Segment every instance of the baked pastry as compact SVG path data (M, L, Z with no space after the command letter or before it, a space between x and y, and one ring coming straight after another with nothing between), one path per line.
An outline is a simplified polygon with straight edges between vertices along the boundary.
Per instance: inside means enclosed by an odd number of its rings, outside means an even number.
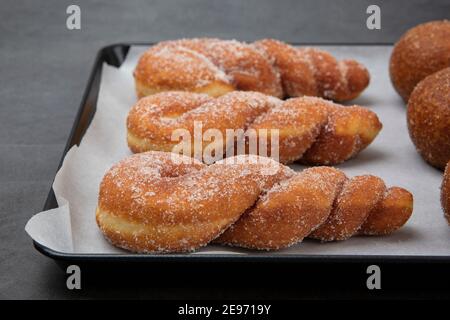
M206 150L209 146L219 146L221 153L212 160L216 161L233 154L228 152L230 146L235 146L237 142L243 143L252 134L258 138L267 132L267 154L261 154L259 149L253 152L246 148L245 153L256 153L266 156L271 156L283 163L287 163L299 160L306 164L327 165L340 163L356 155L373 141L382 127L375 113L365 108L357 106L344 107L316 97L303 97L289 99L285 101L259 93L234 91L215 99L204 94L184 92L165 92L143 98L130 110L127 121L128 137L128 145L133 152L142 152L153 150L172 152L180 142L172 136L175 130L180 129L187 130L190 137L194 137L197 143L203 144L202 150ZM201 123L204 134L209 128L220 132L221 136L212 142L195 137L195 123ZM271 154L271 129L278 129L278 157ZM195 154L195 148L191 148L188 154L209 163L202 154ZM239 136L226 134L231 129L241 129L243 134Z
M137 95L141 97L164 91L187 91L207 94L216 97L235 90L254 91L278 97L294 97L306 95L317 96L338 101L350 100L358 96L368 85L370 76L366 68L353 60L338 61L330 54L322 50L309 48L299 49L282 42L268 39L249 44L232 40L223 40L207 38L187 39L161 42L152 47L141 56L134 72Z
M450 66L427 77L418 84L411 95L408 104L407 114L409 134L418 151L425 160L432 165L442 170L450 159Z
M446 67L450 67L450 21L446 20L441 20L421 24L407 31L394 46L390 61L390 77L395 89L403 99L407 102L411 93L416 85L427 76Z
M96 217L97 224L108 240L116 246L136 252L182 252L195 250L212 242L260 250L274 250L290 246L308 237L323 241L344 240L354 235L387 235L404 225L412 213L413 203L412 195L404 189L397 187L387 189L381 179L369 174L348 179L342 171L329 167L318 167L307 169L299 173L271 159L253 155L232 157L208 166L192 158L171 153L157 152L148 152L130 156L112 167L106 174L101 182Z
M444 215L450 226L450 160L445 168L443 180L441 188L441 201L442 207L444 211Z

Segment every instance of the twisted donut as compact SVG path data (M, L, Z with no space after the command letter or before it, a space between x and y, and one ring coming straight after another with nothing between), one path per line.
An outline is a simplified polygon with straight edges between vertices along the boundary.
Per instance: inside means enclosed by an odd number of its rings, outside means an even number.
M279 129L278 147L280 163L289 163L300 159L303 163L317 165L327 165L340 163L354 156L371 143L381 129L382 125L374 112L360 106L343 107L320 98L312 97L291 98L285 101L259 93L234 91L215 99L204 94L182 92L165 92L143 98L130 110L127 121L127 138L130 149L134 152L141 152L155 150L171 152L179 142L172 139L173 130L184 128L194 137L194 125L196 121L202 123L202 130L215 129L221 132L223 140L211 141L201 141L204 150L211 144L223 146L223 155L227 154L227 148L249 137L245 133L239 137L227 135L227 129L242 129L242 132L255 132L259 139L261 129ZM194 148L191 148L191 155L203 160L200 156L194 155ZM267 138L270 151L270 130ZM246 153L254 153L246 149Z
M213 241L224 244L262 250L274 250L290 246L308 237L324 241L343 240L357 234L372 235L389 234L402 226L409 218L412 212L413 200L409 191L396 187L387 189L381 179L369 174L348 179L342 171L329 167L314 167L298 173L271 159L252 155L232 157L208 166L192 158L171 153L157 152L148 152L130 156L112 167L106 174L101 182L96 217L97 224L108 240L119 247L136 252L177 252L192 251Z
M367 87L370 77L366 68L354 60L337 61L332 55L325 51L309 48L299 49L277 40L265 39L251 44L235 41L206 38L188 39L161 42L152 47L141 56L134 72L137 95L141 97L164 91L178 90L205 93L216 97L235 90L254 91L278 97L294 97L306 95L323 97L337 101L349 100L355 98Z

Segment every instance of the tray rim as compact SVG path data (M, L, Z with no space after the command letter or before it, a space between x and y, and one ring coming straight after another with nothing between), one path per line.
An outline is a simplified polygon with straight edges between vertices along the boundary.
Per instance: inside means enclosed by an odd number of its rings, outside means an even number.
M69 253L51 249L35 240L32 240L35 248L38 252L56 261L63 262L73 262L77 261L92 262L157 262L172 263L177 262L192 263L228 262L232 263L247 262L282 263L290 262L301 263L368 263L372 262L391 263L450 263L450 255L370 255L335 255L325 254L321 255L293 254L260 255L256 254L198 254L194 255L189 253L173 254L141 254L127 253L123 254L83 253ZM54 199L53 184L56 174L61 167L68 151L74 144L75 132L80 124L80 120L83 112L97 72L101 75L103 62L108 63L105 59L106 52L119 48L126 51L132 46L151 46L156 42L118 42L101 47L96 53L82 97L72 126L43 208L43 212L55 208L51 203ZM340 46L391 46L395 43L389 42L361 43L348 43L344 42L336 43L288 42L293 45Z

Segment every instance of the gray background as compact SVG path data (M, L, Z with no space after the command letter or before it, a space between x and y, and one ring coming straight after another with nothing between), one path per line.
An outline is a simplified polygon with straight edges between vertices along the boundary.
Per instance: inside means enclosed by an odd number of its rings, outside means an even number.
M84 289L79 292L71 292L65 289L65 276L54 262L35 251L30 240L23 230L26 221L35 213L41 210L49 189L78 107L96 51L101 47L113 43L127 41L140 41L149 42L172 38L200 36L212 36L250 40L266 37L272 37L288 41L311 43L393 43L404 31L421 22L450 17L450 4L449 0L433 1L324 1L320 0L306 1L225 1L60 1L10 1L0 0L0 281L0 298L75 298L128 296L154 298L191 297L227 298L254 297L254 289L238 290L232 288L197 288L180 286L169 288L142 286L137 291L133 285L119 286L84 282ZM366 9L369 4L379 4L382 11L382 30L371 31L365 28ZM66 9L69 4L79 4L82 12L82 28L79 32L66 30ZM270 294L258 288L258 297Z

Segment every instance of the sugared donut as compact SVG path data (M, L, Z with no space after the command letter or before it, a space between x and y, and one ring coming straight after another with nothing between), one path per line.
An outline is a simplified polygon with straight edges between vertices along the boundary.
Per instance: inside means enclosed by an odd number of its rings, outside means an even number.
M108 240L116 246L136 252L176 252L193 251L213 241L223 244L261 250L273 250L287 247L310 237L323 241L344 240L354 235L382 235L390 233L404 225L412 213L413 201L412 196L408 191L396 187L387 189L382 179L369 175L347 178L342 171L329 167L317 167L295 172L271 159L253 155L231 157L208 166L191 158L172 153L148 152L131 156L113 166L106 174L101 182L96 217L98 225Z
M157 152L148 152L131 156L113 166L105 175L100 186L98 207L96 214L97 223L107 238L115 245L135 252L160 252L191 251L212 241L239 218L245 210L253 205L263 190L270 189L276 182L286 179L293 174L293 171L271 160L265 162L207 166L191 158L171 153Z
M450 160L447 164L444 174L441 189L441 202L444 213L444 215L450 226Z
M443 170L445 166L450 159L450 66L427 77L418 84L411 95L408 104L407 115L408 127L410 136L418 151L425 160L432 165Z
M427 76L446 67L450 67L450 21L445 20L441 21L433 21L419 25L407 31L394 46L390 61L390 77L395 89L403 99L407 102L411 93L416 85Z
M216 146L221 149L220 156L208 161L192 147L183 154L192 156L209 163L233 154L227 147L236 143L246 144L248 133L255 133L255 137L267 143L266 153L260 153L259 149L252 153L248 149L244 152L273 156L270 153L272 140L269 136L271 129L277 129L278 154L277 159L284 164L299 160L306 164L321 165L331 165L340 163L355 156L373 141L383 126L375 113L367 108L356 106L342 106L317 97L301 97L282 100L256 92L234 91L217 98L213 98L203 94L187 92L165 92L142 98L131 108L127 120L127 139L130 149L134 152L156 151L179 152L176 147L186 140L191 147L195 142L202 145L202 150ZM201 134L211 129L220 133L222 138L215 137L213 141L196 137L195 123L202 123ZM187 139L173 138L173 133L180 129L189 133ZM231 130L241 130L243 134L239 136L226 134Z
M316 96L338 101L353 99L365 89L369 82L369 74L366 68L354 60L337 61L332 55L324 51L310 48L299 49L279 41L268 39L249 44L232 40L202 38L200 39L187 39L161 42L152 47L141 56L134 72L137 95L141 97L164 91L187 91L206 94L216 97L233 90L255 91L281 98L307 95Z
M224 40L204 38L200 39L187 39L162 42L152 47L142 55L135 70L134 74L138 98L158 92L176 90L205 93L211 96L218 96L238 88L242 90L256 91L275 96L282 96L282 89L278 73L267 58L260 52L248 44L232 40Z

